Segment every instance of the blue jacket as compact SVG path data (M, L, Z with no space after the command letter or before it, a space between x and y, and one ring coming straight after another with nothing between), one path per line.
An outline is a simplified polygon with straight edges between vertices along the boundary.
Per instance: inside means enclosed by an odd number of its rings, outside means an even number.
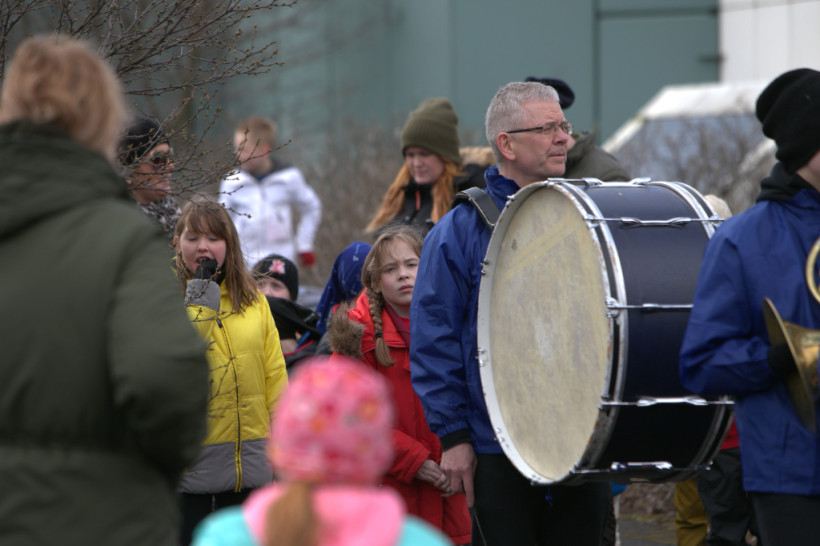
M681 351L680 374L683 385L695 393L732 395L736 401L736 420L739 431L744 487L747 491L810 495L820 495L820 435L812 435L804 428L787 395L784 385L768 365L767 354L770 345L762 309L763 297L770 298L783 319L809 328L820 329L820 303L814 300L806 286L803 271L808 252L820 232L820 193L804 188L780 201L761 201L745 212L725 222L717 231L706 247L691 314ZM770 179L792 184L793 180L777 165Z
M452 435L466 438L467 432L477 453L503 453L494 437L483 395L477 361L477 328L478 294L481 277L481 263L485 256L491 234L471 204L463 203L456 206L436 224L425 239L415 284L410 314L411 334L410 362L413 387L421 401L431 430L441 438L446 449L449 443L445 437ZM520 189L516 182L499 175L497 166L492 166L485 172L486 188L498 207L503 208L508 198Z

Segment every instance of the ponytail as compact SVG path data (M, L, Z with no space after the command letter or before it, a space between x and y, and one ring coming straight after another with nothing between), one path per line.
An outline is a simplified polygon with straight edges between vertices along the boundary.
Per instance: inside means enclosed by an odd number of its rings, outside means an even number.
M287 490L275 501L268 508L264 546L317 546L319 521L312 501L313 485L306 482L293 482L287 486Z
M367 287L367 294L370 304L370 312L374 325L376 341L375 344L375 355L379 363L387 367L395 365L395 361L391 358L389 348L383 338L383 332L382 313L385 303L384 298L382 294Z

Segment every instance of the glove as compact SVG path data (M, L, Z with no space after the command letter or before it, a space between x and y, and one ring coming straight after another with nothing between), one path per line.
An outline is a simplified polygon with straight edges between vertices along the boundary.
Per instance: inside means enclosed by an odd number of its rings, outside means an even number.
M206 259L199 263L194 274L195 279L199 279L212 280L214 277L218 268L218 262L214 259L210 258Z
M300 252L298 257L299 261L299 265L303 267L310 267L315 265L316 258L314 253L310 251L306 251L304 252Z
M771 368L779 377L784 378L796 368L796 364L792 355L786 343L782 343L777 345L770 347L767 356L768 363Z

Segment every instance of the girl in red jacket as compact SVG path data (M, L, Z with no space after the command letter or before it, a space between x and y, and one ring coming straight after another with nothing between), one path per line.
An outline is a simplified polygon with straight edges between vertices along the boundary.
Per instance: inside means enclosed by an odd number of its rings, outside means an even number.
M416 228L405 225L388 228L379 236L365 259L362 272L364 290L349 313L336 313L330 331L330 341L335 353L360 358L389 380L397 408L396 426L393 430L393 445L396 456L390 469L381 483L398 491L404 499L409 513L420 517L441 530L457 545L470 543L471 522L464 495L451 493L447 478L440 467L441 449L440 439L429 430L420 401L412 388L409 361L410 330L408 317L423 238Z

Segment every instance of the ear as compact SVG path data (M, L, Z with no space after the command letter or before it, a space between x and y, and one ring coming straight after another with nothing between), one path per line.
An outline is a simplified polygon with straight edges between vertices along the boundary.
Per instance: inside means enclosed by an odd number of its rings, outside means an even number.
M178 243L179 241L179 237L175 235L173 239L173 243L172 243L175 248L179 249Z
M499 151L504 158L509 161L514 161L516 157L515 150L515 144L513 139L510 134L503 132L497 135L496 141Z

